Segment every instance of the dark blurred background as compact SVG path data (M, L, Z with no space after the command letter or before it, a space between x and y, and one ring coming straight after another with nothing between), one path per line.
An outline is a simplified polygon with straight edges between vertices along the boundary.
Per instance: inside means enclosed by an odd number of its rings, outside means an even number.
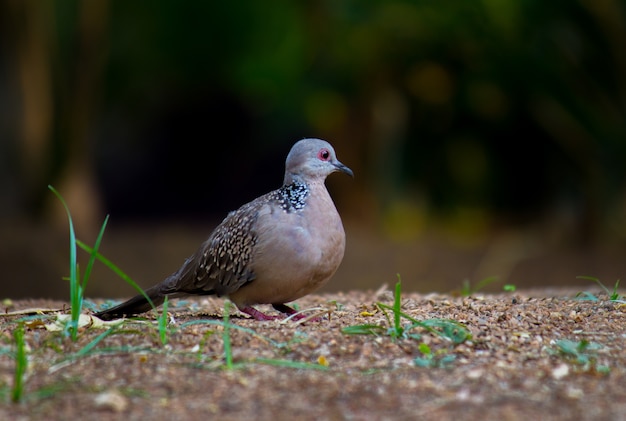
M356 178L332 175L327 182L345 223L348 241L345 261L326 291L371 288L394 283L399 272L408 290L448 292L493 275L501 280L488 288L498 290L507 282L520 288L589 285L575 276L596 276L611 285L626 273L626 7L620 0L433 1L281 1L275 2L143 1L14 0L0 2L0 273L3 297L67 297L68 252L67 223L62 206L46 186L52 183L69 202L79 239L92 244L105 214L111 215L101 251L145 287L174 271L195 250L227 212L281 184L285 157L292 143L305 136L329 139L343 162L354 170ZM100 265L86 291L92 297L130 295L133 290Z

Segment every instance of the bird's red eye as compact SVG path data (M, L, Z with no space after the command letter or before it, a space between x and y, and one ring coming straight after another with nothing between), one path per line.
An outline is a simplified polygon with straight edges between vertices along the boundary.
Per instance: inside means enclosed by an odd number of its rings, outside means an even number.
M328 161L330 158L330 154L329 150L324 148L325 149L321 149L318 153L318 158L323 161Z

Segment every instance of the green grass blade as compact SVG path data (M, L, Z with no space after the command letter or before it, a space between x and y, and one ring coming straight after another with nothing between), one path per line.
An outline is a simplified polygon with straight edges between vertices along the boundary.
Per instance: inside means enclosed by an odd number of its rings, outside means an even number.
M582 279L592 281L596 283L597 283L610 297L611 293L607 287L597 278L589 276L577 276L577 279Z
M386 331L385 327L379 325L369 324L364 324L360 325L349 326L341 329L341 332L345 334L358 335L377 335L382 333Z
M595 277L589 276L579 275L581 276L576 276L577 279L580 279L587 280L595 282L599 282L599 279Z
M473 288L468 278L463 281L460 293L463 296L469 296L475 293L496 281L498 281L498 276L491 276L480 280Z
M403 331L401 324L401 281L399 273L398 276L398 281L395 286L394 303L393 309L394 321L394 327L396 334L398 337L402 335Z
M474 289L474 293L480 290L493 283L498 281L498 277L496 276L492 276L483 279L479 281Z
M48 184L48 188L55 194L62 204L66 212L69 225L70 249L70 293L71 315L71 319L68 327L73 341L77 341L78 321L81 310L81 293L77 271L77 261L76 238L73 222L69 208L66 202L59 192L55 188Z
M158 320L159 334L162 345L166 345L168 341L167 334L168 310L168 306L169 302L167 295L162 306L162 311L160 315Z
M105 338L111 334L117 331L117 326L112 328L108 329L99 335L81 349L72 357L76 358L81 357L89 354L94 347L98 344Z
M233 368L233 362L231 345L230 330L229 316L230 304L228 301L225 301L224 305L223 324L223 335L222 335L226 368L230 370Z
M599 279L596 279L595 281L610 297L611 293L610 290L603 284L602 283Z
M16 403L20 401L22 398L24 390L24 377L28 366L28 362L24 337L24 326L20 323L18 327L14 330L13 334L16 346L15 359L15 364L14 381L12 389L12 401Z
M275 366L292 368L299 369L313 369L325 371L330 369L328 367L323 365L314 363L298 362L287 360L276 359L262 358L258 358L253 360L254 362L259 363Z
M620 296L619 291L618 292L620 280L618 279L614 285L612 294L610 295L610 299L614 301L615 301L619 300Z
M97 258L97 252L100 246L109 217L107 214L102 225L93 248L90 255L83 277L82 288L83 292L86 288L87 282L90 277L93 266Z

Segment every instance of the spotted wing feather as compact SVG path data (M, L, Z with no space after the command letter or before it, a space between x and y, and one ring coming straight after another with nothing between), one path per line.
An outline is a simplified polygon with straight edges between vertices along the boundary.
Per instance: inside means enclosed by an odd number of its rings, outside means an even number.
M255 275L250 265L252 254L257 241L257 235L255 227L258 211L265 201L262 197L228 214L222 222L194 255L187 260L176 277L176 282L162 291L166 295L170 289L174 293L208 294L226 295L237 290L247 283L255 279Z

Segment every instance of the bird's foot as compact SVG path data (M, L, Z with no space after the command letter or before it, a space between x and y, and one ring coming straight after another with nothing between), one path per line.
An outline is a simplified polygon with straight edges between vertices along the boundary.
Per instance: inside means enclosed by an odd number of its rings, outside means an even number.
M279 316L271 316L264 313L254 308L249 306L246 306L238 309L244 313L249 315L258 321L265 321L281 319L283 317Z
M323 319L320 317L311 317L303 313L298 312L292 308L284 304L272 304L273 308L282 313L286 314L292 318L293 320L297 320L308 319L308 321L313 321L318 322Z
M311 318L305 314L298 312L292 308L284 304L272 304L273 308L282 313L290 317L294 320L299 320L306 319L309 321L320 321L323 320L319 317L315 317ZM251 316L253 318L258 321L268 321L282 319L285 317L281 316L274 316L268 315L250 306L246 306L239 309L240 311Z

